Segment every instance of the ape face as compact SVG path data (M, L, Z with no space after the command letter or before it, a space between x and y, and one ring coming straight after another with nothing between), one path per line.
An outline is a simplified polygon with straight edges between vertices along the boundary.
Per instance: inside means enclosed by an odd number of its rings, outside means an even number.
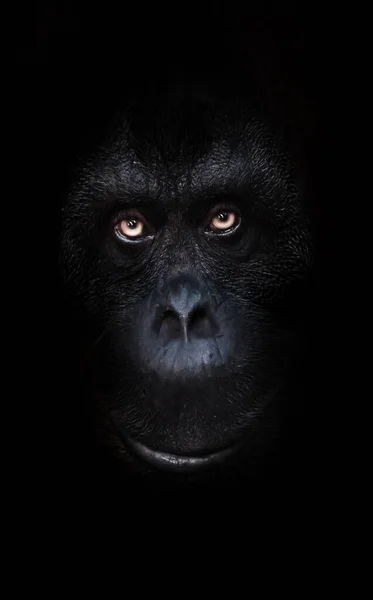
M312 241L298 177L282 143L246 101L184 92L173 97L160 94L128 104L78 173L66 206L61 257L66 287L88 335L84 375L95 414L98 439L125 462L144 466L151 471L166 470L181 474L220 468L242 456L251 457L263 453L280 425L279 410L290 381L301 359L304 304L313 256Z

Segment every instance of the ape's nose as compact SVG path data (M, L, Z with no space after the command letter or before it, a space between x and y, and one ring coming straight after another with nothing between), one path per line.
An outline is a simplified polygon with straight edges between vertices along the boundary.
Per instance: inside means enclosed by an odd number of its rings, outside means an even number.
M216 334L218 329L214 321L209 303L203 292L197 282L192 278L179 276L171 281L166 288L160 305L161 311L159 323L159 332L168 339L183 338L186 342L196 338L208 338Z

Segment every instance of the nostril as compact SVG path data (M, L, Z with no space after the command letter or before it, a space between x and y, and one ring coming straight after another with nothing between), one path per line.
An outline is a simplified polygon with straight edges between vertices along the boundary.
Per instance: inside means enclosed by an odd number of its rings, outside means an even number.
M203 308L199 307L192 312L188 320L190 328L191 327L198 327L207 317L206 312Z
M182 324L178 315L172 310L166 310L162 315L160 332L162 332L172 339L180 337L182 333Z
M218 329L206 310L200 307L194 310L190 316L188 322L188 331L191 336L199 338L207 338L212 336L216 334Z
M171 308L162 311L155 323L155 330L157 334L161 334L166 339L173 340L182 338L186 341L193 339L206 339L215 335L218 333L218 329L208 310L204 307L200 306L183 315Z

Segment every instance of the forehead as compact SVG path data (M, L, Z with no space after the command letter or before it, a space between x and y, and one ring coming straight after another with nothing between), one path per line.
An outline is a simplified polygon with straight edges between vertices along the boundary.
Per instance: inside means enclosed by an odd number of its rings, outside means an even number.
M227 98L200 93L196 92L164 94L138 99L118 115L113 123L108 147L117 163L125 165L130 162L134 170L174 176L184 176L201 171L200 176L208 169L209 173L217 175L220 168L237 163L247 155L248 148L257 146L264 127L258 115L249 104L238 98Z
M159 91L134 95L116 114L107 131L105 142L100 145L100 151L89 177L96 187L106 191L108 196L133 199L137 197L185 199L215 192L233 191L246 183L253 176L268 171L268 161L272 162L267 148L275 147L275 143L268 143L272 135L257 111L245 97L224 92L214 93L204 86L168 87Z
M176 161L181 153L183 159L204 154L219 145L236 145L243 139L243 135L248 124L254 125L254 121L259 119L248 99L239 93L228 93L222 81L218 87L206 84L168 85L158 89L136 91L127 102L125 107L118 112L114 121L113 138L124 150L131 151L144 160L149 156L153 162L156 158L172 161Z

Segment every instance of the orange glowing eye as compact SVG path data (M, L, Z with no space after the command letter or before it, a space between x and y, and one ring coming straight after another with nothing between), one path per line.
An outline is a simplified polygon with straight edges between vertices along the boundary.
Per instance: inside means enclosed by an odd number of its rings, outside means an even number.
M210 222L210 228L215 231L221 231L223 232L231 229L239 223L239 218L235 211L227 210L219 210L212 218Z
M136 239L141 238L145 236L147 232L147 228L142 217L137 215L131 214L124 214L119 216L119 217L116 221L114 229L115 229L115 233L119 239Z

